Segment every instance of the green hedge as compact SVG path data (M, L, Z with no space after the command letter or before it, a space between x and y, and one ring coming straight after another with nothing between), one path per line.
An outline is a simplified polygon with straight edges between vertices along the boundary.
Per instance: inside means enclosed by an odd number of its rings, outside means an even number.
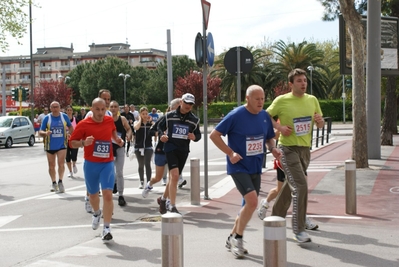
M343 121L343 105L342 100L321 100L319 101L324 117L331 117L333 121ZM234 102L225 103L221 102L213 103L208 105L208 118L218 118L222 117L222 114L225 115L236 107L238 105ZM347 100L345 103L345 117L346 121L352 121L352 102ZM163 112L167 109L167 105L148 105L149 113L153 107ZM194 107L193 112L200 117L201 121L203 121L203 108L201 105L198 109ZM31 109L23 109L22 115L30 118ZM75 111L80 112L80 106L74 106L73 109ZM264 106L265 110L271 103L271 101L267 101ZM10 112L9 115L19 115L19 112ZM35 109L35 114L37 113L41 114L42 110ZM138 106L137 109L138 110L141 106ZM85 110L89 111L89 107ZM244 104L244 102L241 103Z

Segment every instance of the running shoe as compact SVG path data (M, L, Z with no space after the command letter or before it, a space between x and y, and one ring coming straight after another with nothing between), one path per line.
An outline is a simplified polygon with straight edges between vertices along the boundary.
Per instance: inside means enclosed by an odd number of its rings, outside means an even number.
M229 236L226 241L225 246L226 248L230 250L231 248L231 239L234 237L230 236ZM244 253L244 254L248 254L248 250L244 248L243 247Z
M243 239L241 238L236 238L232 237L231 240L231 247L230 249L233 255L237 258L243 258L245 253L244 252L243 243Z
M162 215L163 214L167 213L166 204L166 200L162 200L160 196L159 198L158 196L157 201L159 205L159 211Z
M126 204L126 202L123 196L119 196L118 199L118 205L121 206L125 206Z
M188 181L181 179L183 180L179 180L178 187L181 188L188 183L186 182Z
M102 215L101 209L100 208L100 213L97 215L93 214L92 217L92 228L93 230L97 230L100 224L101 215Z
M143 190L142 193L142 197L145 198L147 197L149 193L149 192L154 188L150 186L150 182L149 181Z
M304 231L303 231L295 235L294 236L294 240L295 240L300 243L311 242L311 239L308 234Z
M113 237L111 233L111 231L110 227L104 227L102 234L102 239L104 243L106 243L112 241Z
M64 193L65 191L65 189L63 184L60 180L58 183L59 193Z
M86 195L85 200L85 209L87 213L93 213L92 207L90 203L89 199Z
M75 175L78 171L77 167L76 166L75 164L73 167L73 172Z
M318 229L318 225L314 223L313 222L310 218L306 217L305 228L305 229L310 230L314 230Z
M257 211L258 217L262 220L266 217L266 213L269 206L269 205L266 200L267 199L262 199L262 200L259 207Z
M171 213L175 213L182 214L177 210L176 206L169 206L169 210Z
M54 182L51 186L51 187L50 191L53 192L57 192L58 190L58 185L55 183Z
M73 173L71 171L68 175L68 178L74 178Z

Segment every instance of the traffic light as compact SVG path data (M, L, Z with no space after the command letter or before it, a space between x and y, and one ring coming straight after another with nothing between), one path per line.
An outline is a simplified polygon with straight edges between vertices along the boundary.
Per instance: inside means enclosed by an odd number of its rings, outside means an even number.
M346 83L345 83L347 88L350 89L352 88L352 79L346 79Z
M21 101L25 101L26 99L26 92L25 88L20 87L19 90L21 90Z
M12 88L11 91L12 96L12 100L17 101L18 99L18 89L16 88Z
M24 88L25 93L25 97L24 101L29 101L30 99L30 93L29 88Z

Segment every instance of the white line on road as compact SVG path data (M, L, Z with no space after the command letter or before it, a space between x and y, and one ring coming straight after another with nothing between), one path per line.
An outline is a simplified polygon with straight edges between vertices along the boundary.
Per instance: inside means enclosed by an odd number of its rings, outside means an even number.
M27 201L34 199L42 198L54 195L55 194L57 194L53 192L49 193L34 196L26 198L16 200L0 204L0 207L5 206L22 202ZM72 190L79 189L83 187L85 187L85 185L81 185L76 187L70 188L68 188L68 190Z

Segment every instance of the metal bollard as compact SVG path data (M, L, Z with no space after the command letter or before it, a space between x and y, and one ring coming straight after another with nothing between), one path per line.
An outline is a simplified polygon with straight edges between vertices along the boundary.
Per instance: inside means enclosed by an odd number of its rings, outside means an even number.
M346 160L345 163L345 186L346 208L346 213L354 215L357 211L356 210L356 162L353 160Z
M278 216L271 216L263 219L264 231L264 250L263 254L264 262L264 267L287 267L286 237L286 219Z
M200 205L200 159L196 158L192 158L190 161L190 178L191 192L190 190L191 196L191 205Z
M184 267L183 248L183 218L180 214L176 213L168 213L163 215L162 216L162 223L161 227L162 237L162 267Z

